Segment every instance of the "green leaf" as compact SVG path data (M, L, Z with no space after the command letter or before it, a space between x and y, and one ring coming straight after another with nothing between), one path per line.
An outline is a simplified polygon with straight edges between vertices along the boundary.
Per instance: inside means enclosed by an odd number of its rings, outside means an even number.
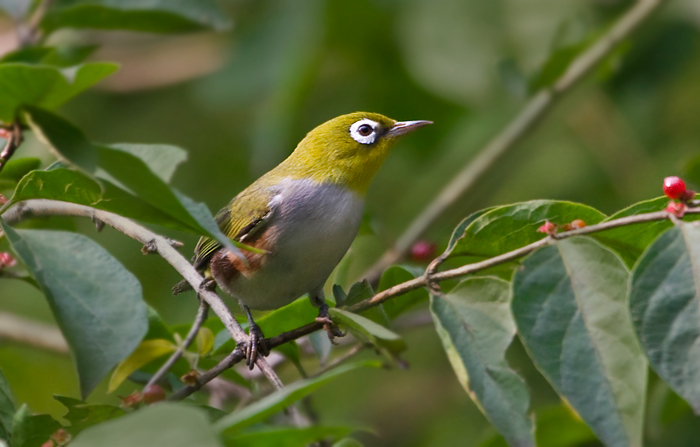
M148 318L148 331L143 340L164 339L173 340L173 333L167 326L156 310L149 306L147 312Z
M641 446L641 441L647 370L646 362L634 334L626 303L626 292L629 275L622 261L613 253L590 238L570 238L539 250L524 260L514 277L512 309L520 337L538 368L561 396L567 400L605 445L612 447Z
M0 173L0 190L5 189L14 188L24 175L33 170L39 168L41 161L37 158L17 158L9 161Z
M99 155L97 149L86 138L82 131L66 120L50 112L34 107L27 107L27 119L33 131L62 162L76 166L88 174L94 174L98 164Z
M331 381L341 375L358 368L367 366L380 367L379 362L358 362L339 366L315 378L298 381L248 406L234 412L218 421L214 426L225 435L231 435L247 427L262 421L286 407L310 394L321 386Z
M32 230L14 230L0 219L0 223L14 251L40 285L49 302L54 315L63 334L70 346L76 363L80 382L81 395L85 398L111 369L136 348L148 329L147 310L142 298L141 286L137 279L103 248L88 238L79 234L56 231Z
M461 221L453 231L450 240L446 249L443 256L448 256L452 252L459 241L466 236L466 232L467 228L471 225L471 223L480 217L484 214L489 212L493 210L498 207L491 207L481 210L477 211L473 213Z
M74 447L154 447L158 446L177 447L221 447L222 445L212 428L206 412L192 406L163 403L159 403L131 413L123 417L88 428L75 437L69 446Z
M353 284L345 297L343 297L342 288L338 290L334 287L334 295L337 295L342 298L343 306L348 307L370 298L375 294L374 290L367 280L364 280ZM389 319L383 308L383 305L378 305L368 309L362 312L362 315L378 324L388 326L390 323Z
M13 419L16 409L13 396L8 383L1 368L0 371L0 439L9 439L12 432Z
M673 224L667 220L653 221L624 226L595 233L593 237L619 254L629 269L632 267L646 249L658 236ZM609 221L625 217L664 210L670 200L665 197L657 198L637 203L614 214L603 221ZM684 217L686 221L700 219L700 215L689 214Z
M45 414L37 415L31 415L29 410L25 403L15 414L13 420L13 424L12 447L42 447L52 434L63 426L50 416Z
M696 342L700 335L700 243L700 228L697 223L681 223L662 234L647 250L634 268L631 281L629 302L635 329L652 368L671 388L691 405L696 414L700 414L700 390L697 385L700 381L700 349Z
M42 22L42 26L49 31L64 27L79 28L120 29L159 33L173 33L199 30L209 28L220 30L230 28L230 22L214 0L153 0L145 2L141 0L57 0L52 6Z
M383 303L384 310L390 321L396 318L396 317L428 299L428 292L425 288L420 288ZM390 267L383 273L379 283L379 291L383 291L389 288L420 276L424 273L424 270L416 267L395 265Z
M354 430L349 427L312 426L303 428L289 428L267 427L249 431L232 437L225 440L226 447L292 447L305 446L317 441L323 440L328 438L337 439L348 435Z
M605 215L594 209L584 205L570 202L543 200L538 200L494 208L478 216L464 229L464 237L457 239L450 256L469 256L481 259L490 258L513 250L537 241L546 236L536 231L546 220L560 225L569 223L576 219L582 219L588 226L604 220ZM452 241L456 239L458 235L453 233Z
M381 325L373 321L358 314L335 308L331 308L329 311L333 321L345 325L353 332L360 335L361 338L365 339L376 346L388 348L392 352L400 352L406 349L406 344L400 336Z
M0 120L7 122L13 121L19 107L32 106L54 109L117 70L118 65L107 63L88 63L68 68L61 68L45 65L33 65L21 63L0 64L0 90L4 91L0 98Z
M2 58L0 58L0 63L22 63L35 64L40 62L47 56L55 50L53 48L47 47L30 46L25 48L20 48L14 51L4 54Z
M509 367L505 359L505 353L515 334L515 325L509 309L509 283L496 278L484 277L464 280L446 295L431 294L431 310L438 334L460 383L487 418L511 446L534 446L533 424L527 413L530 400L527 388L522 378Z
M109 420L118 418L126 414L124 410L116 406L100 404L89 404L70 397L54 395L54 399L58 400L62 404L69 410L62 418L69 421L71 425L65 429L73 436L77 436L76 435L87 428Z
M112 393L125 380L133 373L148 363L173 352L177 350L177 346L172 341L164 339L152 339L141 342L135 350L126 358L119 362L110 379L107 392Z

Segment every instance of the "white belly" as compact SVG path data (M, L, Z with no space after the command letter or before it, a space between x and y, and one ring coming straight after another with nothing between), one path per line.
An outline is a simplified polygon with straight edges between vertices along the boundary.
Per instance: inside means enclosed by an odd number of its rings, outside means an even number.
M322 184L309 180L290 180L282 185L280 195L275 198L276 204L270 218L269 229L275 234L274 249L268 254L261 268L247 277L239 276L229 285L230 293L252 309L274 309L284 306L304 294L320 292L326 280L347 251L358 231L361 221L364 203L360 196L348 189L329 184Z

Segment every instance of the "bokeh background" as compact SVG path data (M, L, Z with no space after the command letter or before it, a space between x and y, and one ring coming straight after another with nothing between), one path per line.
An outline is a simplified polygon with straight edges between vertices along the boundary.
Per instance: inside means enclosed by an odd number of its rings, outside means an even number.
M179 190L216 211L245 186L286 157L308 130L334 116L359 110L379 112L400 120L429 119L436 123L404 139L384 165L369 192L365 227L350 251L348 279L356 279L386 249L456 172L469 163L482 146L515 116L542 78L542 67L554 52L574 52L606 29L633 2L620 0L309 0L226 0L221 3L235 25L228 31L169 36L117 32L61 31L52 40L101 45L91 59L121 62L120 72L63 107L61 112L86 132L91 141L174 144L189 150L189 159L176 172L173 184ZM700 154L700 0L674 0L581 85L574 89L531 134L490 168L487 174L431 227L424 237L443 249L454 226L470 212L492 205L544 198L577 201L611 213L637 201L658 196L663 176L683 174L688 163ZM324 422L354 422L374 431L359 436L367 446L462 446L499 445L493 431L455 379L431 324L402 331L408 343L407 370L357 371L314 394L313 403ZM33 410L60 416L64 411L51 394L78 396L77 381L69 357L0 340L0 363L19 402L27 402ZM142 256L137 243L107 228L98 235L90 223L69 219L54 219L33 225L75 228L100 242L142 281L145 298L171 324L191 321L197 305L192 297L170 297L170 286L180 278L156 256ZM532 392L532 406L542 424L538 430L541 446L598 445L594 440L572 441L566 436L585 431L530 364L516 340L509 354L512 365L526 376ZM699 420L663 384L651 377L647 445L697 446ZM29 286L14 280L0 280L0 309L50 324L53 320L44 298ZM16 156L38 155L48 164L52 158L31 135ZM11 22L0 17L0 51L15 45ZM185 252L192 250L197 236L159 230L186 243ZM117 402L100 387L90 400ZM290 381L296 378L294 370L282 371Z

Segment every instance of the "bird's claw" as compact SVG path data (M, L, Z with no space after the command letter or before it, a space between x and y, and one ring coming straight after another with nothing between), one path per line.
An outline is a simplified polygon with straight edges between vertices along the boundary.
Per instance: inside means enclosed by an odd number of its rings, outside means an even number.
M249 342L244 346L246 361L246 365L252 370L259 355L264 356L264 357L269 355L269 350L263 332L257 324L253 323L249 325Z
M206 290L211 291L215 290L217 285L216 280L212 277L205 277L201 283L200 282L199 288L202 290Z

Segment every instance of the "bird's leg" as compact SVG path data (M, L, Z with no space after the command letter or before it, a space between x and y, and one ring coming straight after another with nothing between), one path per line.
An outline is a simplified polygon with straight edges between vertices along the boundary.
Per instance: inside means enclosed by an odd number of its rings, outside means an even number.
M335 345L334 338L337 337L342 337L347 334L343 332L333 322L330 316L328 307L322 294L318 294L312 298L312 303L319 307L319 314L315 321L322 324L328 335L330 341Z
M266 343L264 334L258 325L254 321L249 308L243 304L242 305L247 317L249 325L249 342L245 348L246 360L246 365L252 370L259 354L265 356L269 355L269 350Z

